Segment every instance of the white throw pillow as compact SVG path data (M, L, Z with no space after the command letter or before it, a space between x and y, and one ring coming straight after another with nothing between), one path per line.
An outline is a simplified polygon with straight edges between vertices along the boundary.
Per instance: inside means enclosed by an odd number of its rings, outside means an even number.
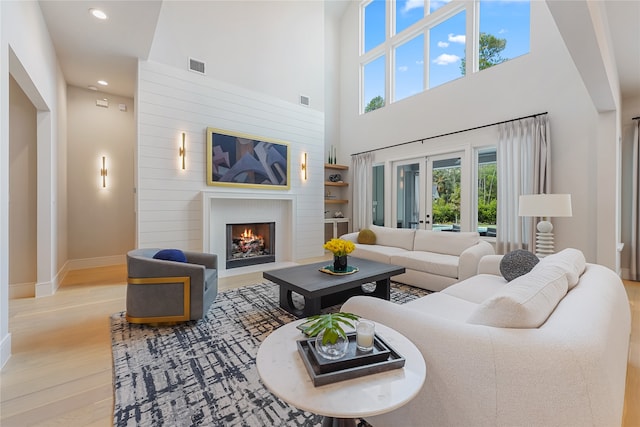
M584 255L580 250L572 248L568 248L556 253L542 258L541 263L545 265L554 265L559 267L566 272L568 281L568 289L571 290L577 285L580 277L586 268L586 261Z
M370 229L376 236L376 244L378 245L402 248L408 250L413 250L415 229L401 229L371 225Z
M515 279L490 298L481 303L467 321L468 323L505 328L536 328L542 325L553 311L561 299L566 295L568 288L567 275L565 271L557 266L539 263L531 272Z
M417 230L415 236L414 251L421 251L438 253L459 256L464 250L479 243L479 234L476 232L449 232L422 230Z

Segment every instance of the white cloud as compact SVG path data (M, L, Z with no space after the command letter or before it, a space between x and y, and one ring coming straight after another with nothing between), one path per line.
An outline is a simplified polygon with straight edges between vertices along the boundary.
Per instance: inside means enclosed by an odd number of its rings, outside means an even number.
M446 54L442 54L435 59L432 61L437 65L447 65L455 63L459 61L460 57L456 55Z
M409 67L407 66L399 66L398 69L398 71L402 72L406 72L407 71Z
M466 36L464 34L462 35L455 35L452 33L451 32L448 36L448 41L453 43L457 43L464 44L466 40Z
M423 8L424 6L424 0L406 0L404 7L402 10L403 14L413 9L419 8Z
M448 42L440 41L437 44L437 46L441 48L445 48L449 46L449 43Z
M416 61L417 66L418 65L420 65L424 64L424 61L423 60L420 60Z
M500 29L498 32L499 34L503 34L508 33L508 30L504 29Z

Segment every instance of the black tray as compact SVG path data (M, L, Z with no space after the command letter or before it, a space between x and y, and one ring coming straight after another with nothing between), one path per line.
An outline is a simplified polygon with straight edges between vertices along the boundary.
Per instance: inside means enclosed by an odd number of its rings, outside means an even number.
M345 355L339 359L332 360L324 358L317 350L314 337L308 340L309 351L317 365L320 373L326 373L384 361L388 359L391 350L379 339L377 335L374 335L374 346L372 350L368 352L363 352L357 349L356 332L347 333L348 343L347 351Z
M368 375L382 372L403 367L405 363L405 358L398 353L378 336L374 337L388 348L389 352L385 360L336 370L329 372L321 372L318 364L315 358L311 353L315 338L309 339L298 340L297 343L298 350L305 366L313 382L314 386L319 386Z

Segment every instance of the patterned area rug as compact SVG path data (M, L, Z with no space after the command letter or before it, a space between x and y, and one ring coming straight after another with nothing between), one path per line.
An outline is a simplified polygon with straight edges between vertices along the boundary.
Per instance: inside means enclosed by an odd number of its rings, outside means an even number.
M112 347L114 368L114 426L314 426L320 424L322 417L296 409L275 397L261 383L254 363L259 345L269 332L297 318L278 307L278 287L270 282L219 293L213 306L204 319L175 326L156 327L145 325L128 324L122 312L111 316ZM399 304L425 295L427 291L399 284L392 284L391 299Z

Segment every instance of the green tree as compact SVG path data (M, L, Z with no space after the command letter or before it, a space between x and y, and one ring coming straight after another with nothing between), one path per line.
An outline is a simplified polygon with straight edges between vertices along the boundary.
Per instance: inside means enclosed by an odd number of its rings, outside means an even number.
M384 98L380 96L375 96L377 97L372 98L365 108L365 113L375 110L384 106L385 104Z
M503 62L509 59L501 56L501 53L506 47L507 40L495 37L494 35L486 33L480 33L479 48L479 69L482 70ZM466 58L462 58L460 67L462 75L466 75Z

